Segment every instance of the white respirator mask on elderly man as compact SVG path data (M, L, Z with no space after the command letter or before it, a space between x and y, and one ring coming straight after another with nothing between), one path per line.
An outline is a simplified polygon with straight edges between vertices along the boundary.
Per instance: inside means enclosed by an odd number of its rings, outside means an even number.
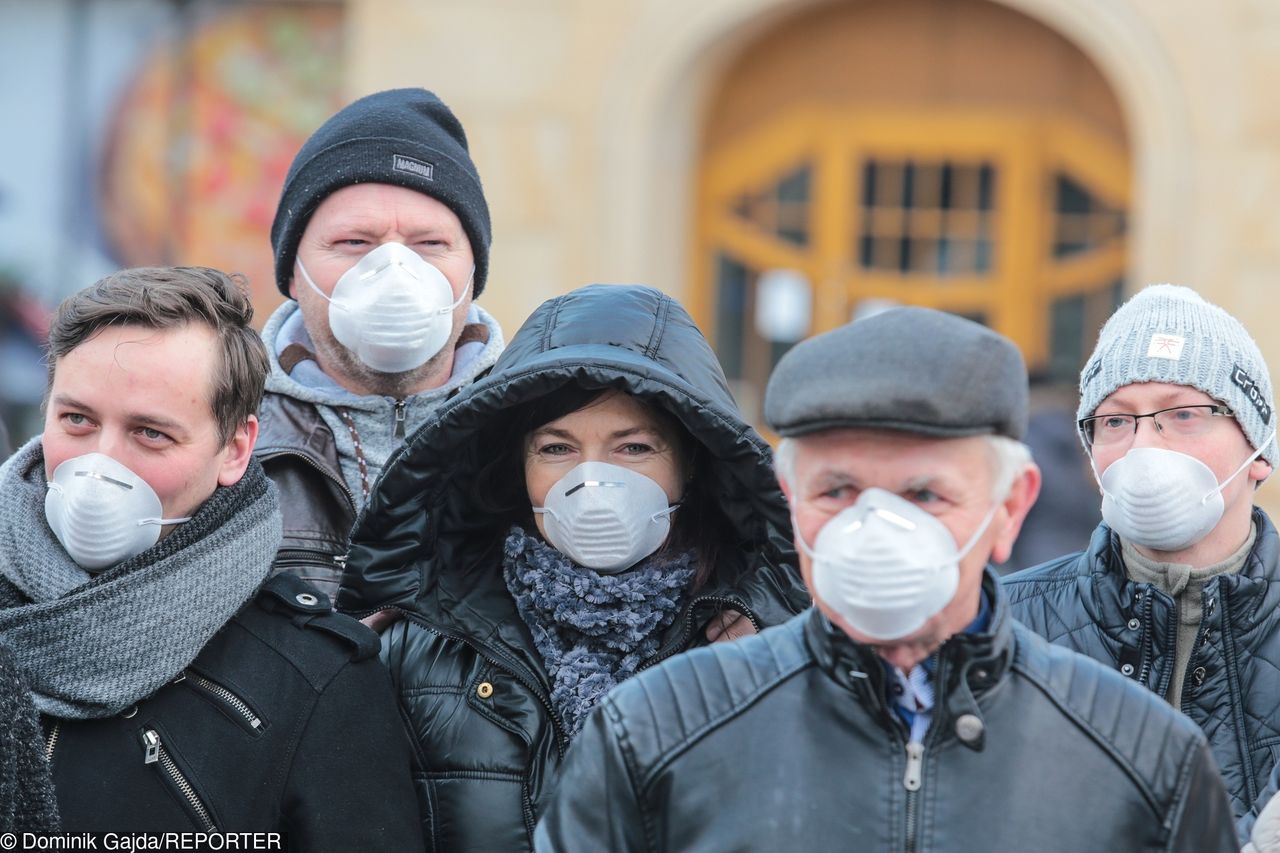
M454 300L452 285L441 271L402 243L388 241L368 252L338 279L331 296L325 295L311 278L299 258L296 263L305 280L318 294L329 302L329 324L335 339L354 353L363 364L380 373L400 373L418 368L435 356L447 343L453 327L453 313L469 293L474 275L474 267L461 294Z
M999 503L993 505L966 544L959 548L947 526L918 506L886 490L871 488L862 491L855 503L833 516L821 529L812 547L798 534L799 527L792 518L800 548L811 558L814 595L846 621L854 630L879 642L900 639L917 631L952 600L958 587L959 565L991 523Z

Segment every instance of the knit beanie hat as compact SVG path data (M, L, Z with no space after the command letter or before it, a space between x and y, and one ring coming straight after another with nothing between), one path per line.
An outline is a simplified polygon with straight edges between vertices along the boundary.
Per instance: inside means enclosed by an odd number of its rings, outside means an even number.
M1254 340L1239 321L1189 288L1163 284L1146 287L1117 310L1104 325L1094 351L1081 374L1078 418L1090 417L1103 400L1122 386L1144 382L1159 382L1194 387L1231 408L1245 436L1255 449L1262 447L1275 429L1273 388L1265 362ZM1262 457L1275 468L1280 458L1275 440L1262 451Z
M298 244L310 218L323 199L340 188L360 183L373 182L406 187L439 200L458 216L471 244L476 265L472 297L479 296L486 282L491 235L489 213L477 171L469 155L465 131L449 108L428 90L407 88L379 92L357 100L331 117L305 142L289 169L271 230L277 286L288 297Z

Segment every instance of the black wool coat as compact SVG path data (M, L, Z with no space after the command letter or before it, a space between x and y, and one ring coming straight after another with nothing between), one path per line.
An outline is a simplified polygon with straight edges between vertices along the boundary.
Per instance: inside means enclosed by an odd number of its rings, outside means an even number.
M290 849L302 851L418 850L422 843L404 736L385 669L378 660L376 634L330 608L329 600L292 575L276 576L217 633L186 670L171 683L118 716L94 720L45 719L46 745L65 831L271 831L288 833Z

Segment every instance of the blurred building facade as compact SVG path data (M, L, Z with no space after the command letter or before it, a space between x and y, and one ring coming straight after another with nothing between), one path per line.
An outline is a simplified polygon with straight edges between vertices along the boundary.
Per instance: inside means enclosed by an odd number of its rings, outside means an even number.
M348 0L344 2L192 0L0 0L0 13L63 40L29 132L52 165L36 176L0 157L0 265L55 300L115 264L153 262L208 263L249 273L264 312L274 305L266 233L281 178L295 147L335 106L373 90L409 85L435 89L464 121L494 215L493 271L483 302L511 332L541 300L588 282L645 282L688 303L717 349L745 410L757 413L765 376L799 329L812 333L844 322L865 306L897 301L934 306L976 318L1017 340L1037 374L1071 379L1116 300L1142 283L1168 281L1190 285L1244 319L1278 372L1280 344L1265 322L1280 309L1280 220L1270 205L1280 189L1280 104L1269 87L1280 75L1280 4L1267 0L591 0ZM5 72L43 83L36 39L9 26L0 38ZM789 301L800 306L785 335L764 321ZM9 91L8 116L32 114L29 93Z

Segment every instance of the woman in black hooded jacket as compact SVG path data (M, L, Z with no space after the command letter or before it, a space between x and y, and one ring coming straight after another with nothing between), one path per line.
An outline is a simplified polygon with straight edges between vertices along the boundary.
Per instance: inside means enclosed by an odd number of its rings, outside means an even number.
M611 685L674 653L782 622L809 604L794 563L787 509L773 474L769 447L739 415L715 356L688 314L677 302L652 288L595 285L549 301L533 312L489 375L441 408L390 461L354 531L338 607L362 616L387 609L403 617L383 634L383 657L392 674L415 753L415 778L427 837L436 850L519 850L531 848L534 824L567 748L591 708Z

